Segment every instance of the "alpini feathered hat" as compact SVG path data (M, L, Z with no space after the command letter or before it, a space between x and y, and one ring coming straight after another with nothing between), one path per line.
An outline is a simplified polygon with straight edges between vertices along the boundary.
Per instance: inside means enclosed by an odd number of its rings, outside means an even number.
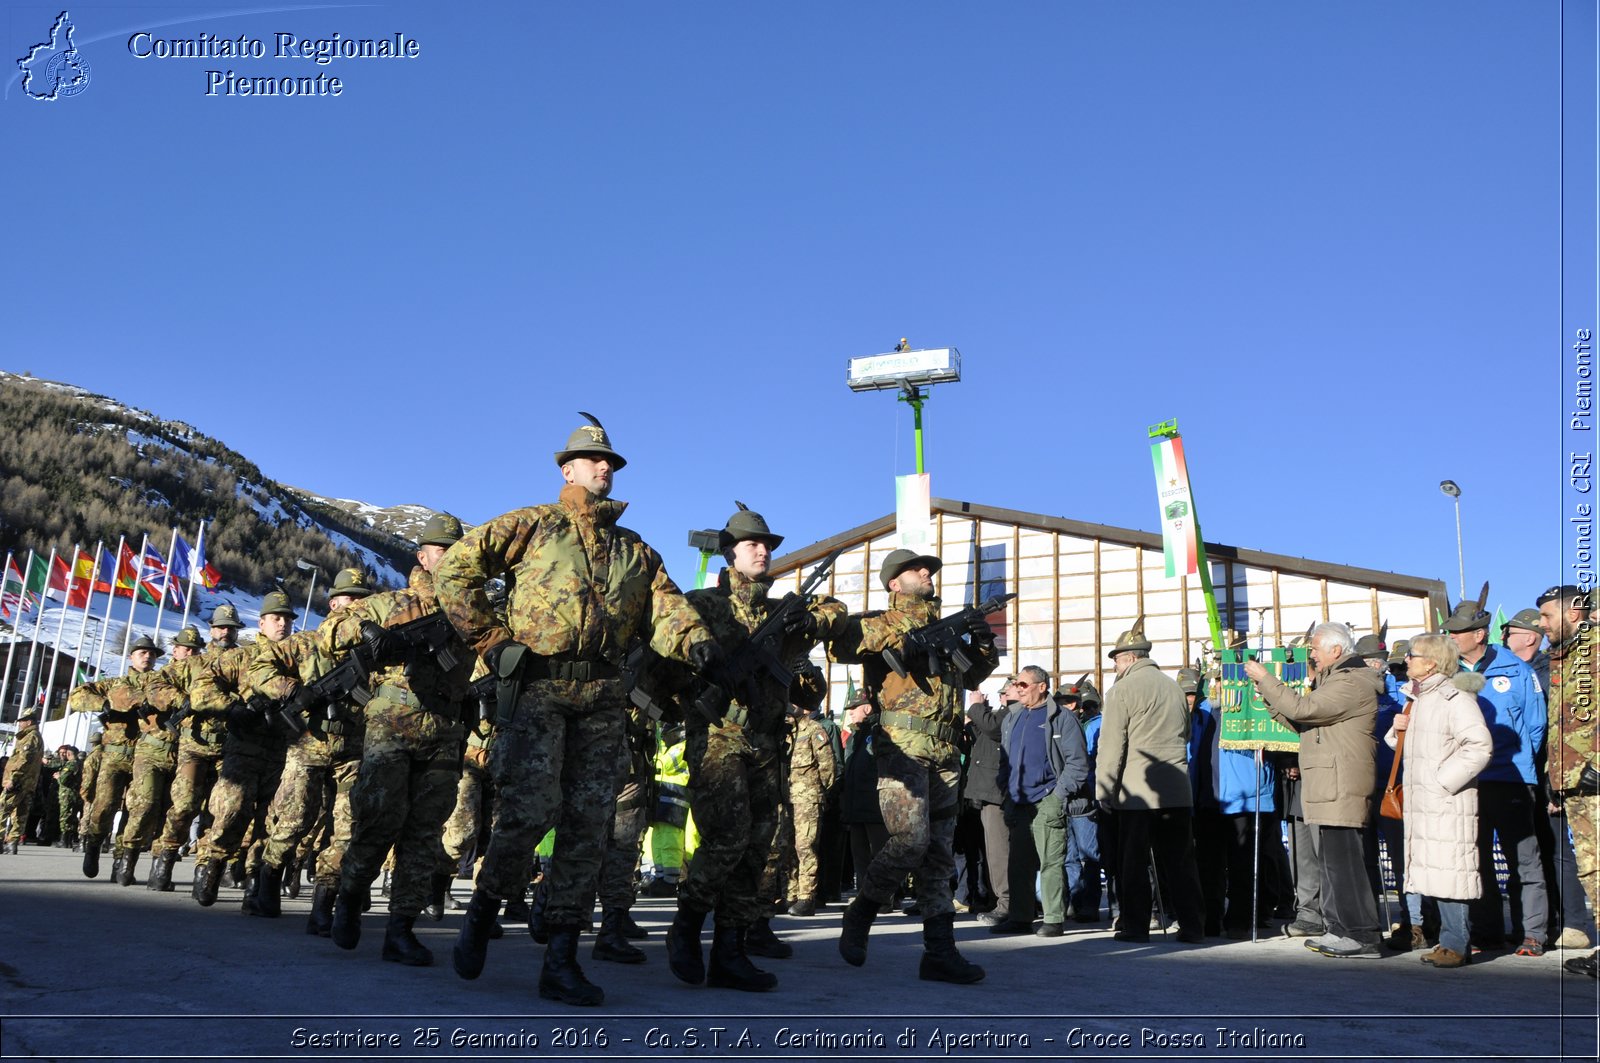
M555 461L559 468L573 458L589 455L597 455L609 458L613 470L621 470L626 464L626 460L612 448L608 435L598 419L588 412L578 411L590 424L581 425L570 434L565 449L555 452Z

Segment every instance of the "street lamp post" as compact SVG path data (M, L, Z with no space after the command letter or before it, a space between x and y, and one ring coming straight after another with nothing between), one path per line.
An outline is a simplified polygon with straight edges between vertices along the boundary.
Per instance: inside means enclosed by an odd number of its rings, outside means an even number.
M1460 507L1461 489L1453 480L1442 480L1439 486L1443 493L1452 498L1454 504L1458 559L1458 576L1460 592L1460 600L1464 601L1466 596L1464 572L1464 557L1461 524Z
M302 571L308 571L312 573L308 589L305 609L300 624L300 630L304 631L309 618L316 581L321 569L316 565L302 558L296 558L296 566Z

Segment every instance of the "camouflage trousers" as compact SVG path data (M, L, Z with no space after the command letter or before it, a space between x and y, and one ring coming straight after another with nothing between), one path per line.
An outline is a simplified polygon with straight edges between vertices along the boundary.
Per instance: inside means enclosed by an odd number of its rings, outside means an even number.
M536 680L521 694L513 723L499 730L489 758L495 797L490 841L477 877L478 888L497 898L520 897L529 881L535 849L552 824L557 829L550 868L546 920L551 926L571 926L590 918L615 797L617 762L623 740L625 696L617 680Z
M810 790L792 791L791 803L793 828L794 871L790 899L817 898L820 873L817 844L825 798L821 794Z
M365 892L380 873L391 846L395 851L388 912L414 918L429 901L431 879L443 859L441 829L454 804L461 768L462 724L435 713L409 715L402 732L379 712L368 716L363 758L350 796L353 835L340 863L340 892Z
M859 894L877 906L891 901L898 886L908 874L914 874L919 908L924 920L953 912L951 883L954 872L953 837L959 806L959 767L953 758L948 762L934 762L912 757L885 741L876 749L879 805L888 839L867 868Z
M117 844L119 848L140 852L149 848L156 838L165 818L176 765L177 740L145 733L136 744L132 776L127 793L128 816Z
M71 836L78 831L78 821L83 805L82 799L76 790L66 786L58 786L58 809L59 817L58 826L63 836Z
M1562 803L1573 840L1574 860L1577 876L1594 909L1600 912L1600 795L1581 795L1574 792L1562 794Z
M441 872L454 875L462 860L475 844L479 834L484 810L484 802L491 789L487 767L473 759L474 750L469 747L457 790L455 804L444 826L442 840L444 855Z
M325 791L332 788L332 757L326 743L307 733L288 748L276 791L271 799L265 819L265 840L262 860L270 867L282 867L293 858L297 849L308 842L323 808Z
M0 794L0 842L20 842L28 823L36 786L30 785L24 787L19 786L13 792Z
M606 849L603 855L597 886L598 900L602 911L630 909L637 899L636 875L644 832L650 810L641 804L630 808L618 808L614 813Z
M187 843L192 823L204 808L216 782L222 757L221 745L209 746L186 739L181 741L171 788L171 802L162 833L154 848L155 853L175 853Z
M85 838L93 837L97 840L109 833L133 775L135 754L133 744L102 745L100 762L94 785L95 798L82 832Z
M207 806L213 822L200 841L197 861L227 861L243 850L248 871L257 870L260 860L260 842L264 835L264 819L283 767L285 755L283 749L230 735L225 741L221 766Z
M755 896L762 919L768 917L777 903L786 896L795 873L795 827L789 802L786 794L779 803L777 824Z
M335 762L332 768L333 797L327 814L329 820L327 841L317 852L315 868L316 882L330 886L336 886L340 878L344 856L353 836L354 826L351 808L351 795L359 775L361 764L360 759L342 759Z
M749 735L738 725L727 724L714 728L692 730L687 736L685 754L690 773L689 786L691 810L701 839L679 888L679 899L700 910L716 909L718 921L736 927L747 927L770 913L770 906L764 911L759 896L779 825L784 771L780 755L780 738L769 735ZM768 905L781 887L774 868Z

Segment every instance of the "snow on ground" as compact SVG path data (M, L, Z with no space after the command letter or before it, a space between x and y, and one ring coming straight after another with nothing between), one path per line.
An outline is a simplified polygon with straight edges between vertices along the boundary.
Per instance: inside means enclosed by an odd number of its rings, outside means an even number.
M324 533L336 548L347 550L361 559L362 565L372 572L381 583L394 588L402 587L407 584L407 575L398 571L389 562L369 548L330 528L319 525Z

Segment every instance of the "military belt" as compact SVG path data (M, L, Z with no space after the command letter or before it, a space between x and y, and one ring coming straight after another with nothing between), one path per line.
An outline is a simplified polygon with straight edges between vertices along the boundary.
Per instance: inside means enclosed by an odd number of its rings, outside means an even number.
M542 656L530 653L525 659L522 673L524 681L546 679L579 682L619 678L620 670L617 666L603 660L581 660Z
M883 725L913 731L931 736L950 745L955 745L957 733L954 727L948 724L935 723L924 718L896 711L883 711L880 715L879 722Z
M432 712L442 715L453 716L458 715L458 705L450 702L446 707L438 708L424 704L413 692L388 684L382 684L374 691L375 695L390 701L423 711Z

